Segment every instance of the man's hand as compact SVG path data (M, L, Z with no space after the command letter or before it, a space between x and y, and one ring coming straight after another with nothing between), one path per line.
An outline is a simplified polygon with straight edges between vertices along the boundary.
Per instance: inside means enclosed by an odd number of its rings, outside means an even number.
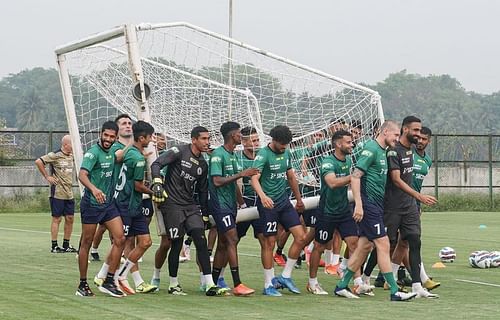
M165 201L168 197L167 193L166 192L163 187L163 182L161 178L154 178L153 183L151 187L152 192L153 192L152 196L152 200L155 202L160 203Z
M353 218L358 224L363 218L364 214L363 209L361 205L355 205L353 214Z
M304 202L303 204L302 200L301 200L296 202L295 208L298 213L303 213L305 211L305 207Z
M274 207L274 203L272 199L271 198L267 196L263 196L262 198L261 196L261 201L263 206L268 209L272 209Z
M429 206L433 205L437 203L437 199L435 197L428 195L420 194L419 198L418 200L422 203Z
M51 176L47 176L46 181L47 179L47 182L51 185L56 185L60 182L59 181L56 177Z
M93 195L99 204L103 204L106 200L106 196L104 192L103 192L99 189L95 188L92 192Z
M260 171L256 168L248 168L240 172L240 176L243 177L250 177L259 173Z

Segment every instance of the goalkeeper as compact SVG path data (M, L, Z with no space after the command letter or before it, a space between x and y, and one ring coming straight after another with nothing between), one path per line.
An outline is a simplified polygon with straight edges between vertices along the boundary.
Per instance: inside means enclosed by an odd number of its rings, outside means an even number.
M213 281L207 244L204 232L205 227L204 220L208 221L207 205L208 195L208 165L201 153L208 151L210 134L206 128L198 126L191 131L192 144L178 145L167 150L155 160L151 166L153 181L152 189L153 193L152 200L158 203L163 216L168 238L171 240L171 249L168 256L168 264L170 280L168 293L175 295L185 295L178 281L177 276L179 264L179 256L183 243L183 237L185 233L191 236L196 247L197 257L200 264L205 282L207 296L224 295L227 290L217 287ZM195 187L199 194L200 206L197 205L193 196ZM164 181L162 181L160 170L168 165Z

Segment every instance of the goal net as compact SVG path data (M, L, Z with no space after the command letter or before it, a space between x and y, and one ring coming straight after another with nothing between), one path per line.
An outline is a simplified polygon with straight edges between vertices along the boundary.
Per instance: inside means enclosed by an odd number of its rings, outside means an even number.
M213 146L223 143L218 130L223 122L230 120L239 122L242 126L252 126L256 128L264 145L269 139L267 135L275 125L288 125L294 136L291 146L294 167L305 197L317 196L319 188L319 167L322 157L332 151L329 141L334 130L341 128L355 132L356 143L372 136L383 119L383 112L378 93L370 89L187 23L166 24L140 24L136 28L137 45L134 50L140 58L141 79L152 89L147 104L154 127L176 141L190 142L189 132L194 126L203 125L211 131ZM137 114L137 102L131 94L132 88L136 83L130 63L130 49L124 30L115 29L56 49L58 58L66 106L73 114L83 150L96 141L97 133L101 124L121 113Z

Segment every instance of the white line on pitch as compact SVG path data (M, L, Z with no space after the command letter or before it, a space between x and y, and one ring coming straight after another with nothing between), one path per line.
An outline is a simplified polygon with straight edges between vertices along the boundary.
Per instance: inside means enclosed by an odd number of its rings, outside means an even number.
M463 279L455 279L456 281L468 283L483 285L487 286L500 287L500 285L498 284L487 283L483 282L467 280Z

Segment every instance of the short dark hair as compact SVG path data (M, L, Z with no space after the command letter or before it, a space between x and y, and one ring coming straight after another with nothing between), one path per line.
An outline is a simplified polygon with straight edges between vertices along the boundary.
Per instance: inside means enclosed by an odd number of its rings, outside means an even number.
M421 120L418 118L414 116L408 116L404 118L402 123L402 127L406 127L411 123L412 123L416 122L421 123Z
M332 137L332 145L334 146L337 141L341 139L345 136L349 136L352 137L352 134L349 132L345 130L342 129L335 132Z
M346 124L346 121L345 120L341 118L333 117L332 119L331 117L330 124L338 123L345 124Z
M350 123L351 128L356 128L362 130L362 124L360 120L353 119L352 121L351 119L351 125Z
M197 126L193 128L191 132L191 138L198 138L200 135L200 133L208 132L210 131L206 128L202 126Z
M132 121L132 118L127 114L124 113L119 115L115 118L114 122L117 123L118 123L119 120L125 118L127 118Z
M229 139L231 132L240 128L240 126L237 122L229 121L224 123L223 123L220 128L220 131L223 137L224 141L228 141L226 140Z
M101 129L101 133L105 131L106 130L113 130L117 134L119 130L118 125L113 121L107 121L105 122L104 122Z
M253 134L256 134L257 132L257 130L253 127L248 126L243 128L242 127L241 132L242 136L247 137Z
M269 135L273 138L272 139L282 144L289 144L292 140L292 133L288 126L279 125L271 129L271 130Z
M421 129L420 133L424 135L426 135L430 137L431 135L432 137L432 132L430 128L423 126Z
M144 121L140 120L133 124L132 127L134 139L134 141L138 141L140 137L145 137L154 133L154 128L148 123Z

